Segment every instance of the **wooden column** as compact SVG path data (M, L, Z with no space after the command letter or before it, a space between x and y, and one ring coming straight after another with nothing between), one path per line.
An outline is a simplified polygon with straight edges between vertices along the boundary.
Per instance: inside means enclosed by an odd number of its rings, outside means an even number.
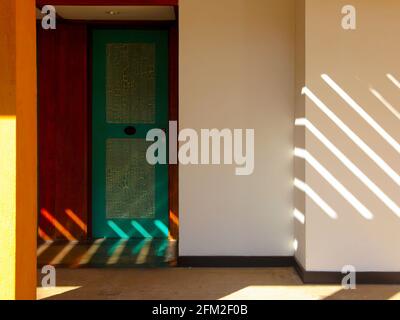
M0 75L0 272L0 299L36 299L36 225L37 203L37 153L36 124L36 55L35 0L0 0L0 60L2 64Z

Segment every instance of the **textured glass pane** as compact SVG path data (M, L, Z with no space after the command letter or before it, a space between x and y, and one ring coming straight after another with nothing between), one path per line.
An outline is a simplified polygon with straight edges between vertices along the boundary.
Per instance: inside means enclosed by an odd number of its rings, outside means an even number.
M113 219L124 218L129 219L154 218L155 214L155 167L148 164L146 157L146 151L150 143L142 139L108 139L106 149L106 215L108 219Z
M106 79L106 114L108 123L155 123L155 44L130 43L124 44L113 43L107 45L107 59L106 66L107 70Z

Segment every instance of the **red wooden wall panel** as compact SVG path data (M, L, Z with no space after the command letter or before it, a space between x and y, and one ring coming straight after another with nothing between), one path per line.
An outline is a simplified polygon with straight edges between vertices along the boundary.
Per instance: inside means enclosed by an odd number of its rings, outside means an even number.
M178 106L179 100L178 77L179 70L178 66L179 62L178 55L178 48L179 34L177 25L173 25L169 31L169 120L178 122L179 120ZM169 226L170 238L177 240L179 239L179 164L169 164ZM176 141L177 149L179 146L178 141Z
M87 239L88 203L88 143L87 126L88 122L87 99L87 25L58 23L56 30L44 30L38 27L38 85L39 155L39 229L52 239Z

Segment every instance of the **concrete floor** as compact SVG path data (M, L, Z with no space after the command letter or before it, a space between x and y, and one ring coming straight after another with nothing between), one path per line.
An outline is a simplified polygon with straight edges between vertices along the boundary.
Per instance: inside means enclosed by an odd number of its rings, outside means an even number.
M393 299L400 300L400 285L359 285L356 290L344 290L338 285L303 285L294 269L290 268L246 269L206 269L169 268L159 269L139 269L57 269L57 288L42 288L38 286L38 299L57 299L61 300L80 299L106 299L180 300L184 299L207 300L229 299L234 300L289 300L356 299L375 299L384 300ZM42 274L38 272L38 283L41 283Z

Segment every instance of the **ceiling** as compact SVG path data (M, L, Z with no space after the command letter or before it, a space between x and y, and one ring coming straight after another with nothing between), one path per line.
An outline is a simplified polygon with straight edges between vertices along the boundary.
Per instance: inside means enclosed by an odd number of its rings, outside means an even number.
M57 14L60 18L71 20L113 20L117 21L119 20L128 21L132 20L161 21L169 21L176 20L174 8L173 6L55 6ZM39 18L42 16L39 10L37 10L37 17Z

